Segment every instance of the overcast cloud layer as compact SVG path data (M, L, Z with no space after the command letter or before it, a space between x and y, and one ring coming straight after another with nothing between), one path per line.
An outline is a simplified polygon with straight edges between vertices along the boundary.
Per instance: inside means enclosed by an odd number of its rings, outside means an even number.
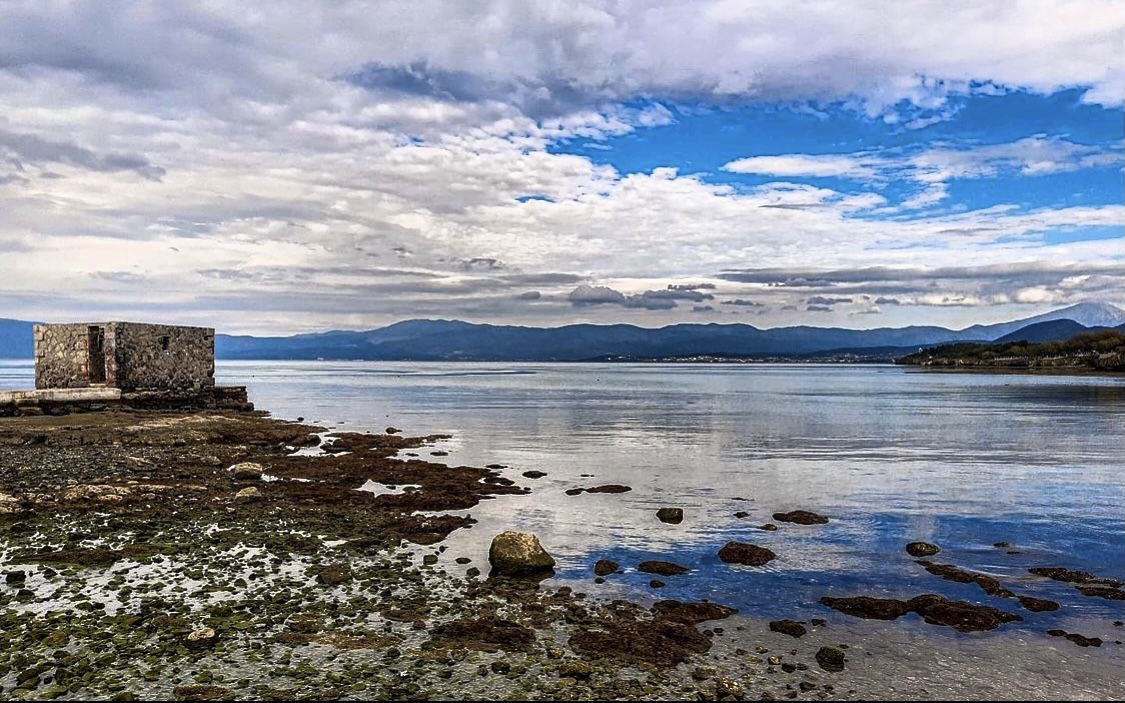
M0 317L41 320L133 319L210 325L235 334L374 327L417 316L538 325L625 321L647 326L708 321L864 327L995 322L1090 299L1125 305L1125 203L1095 202L1017 197L979 205L957 189L999 179L1042 184L1093 172L1121 183L1122 133L1095 141L1039 121L1006 139L924 137L933 125L956 124L964 104L1007 94L1043 98L1073 90L1075 108L1122 115L1125 98L1125 2L809 3L795 13L790 2L268 2L16 2L0 2ZM915 146L880 144L842 151L827 138L798 153L749 144L710 173L688 168L672 153L658 167L632 171L588 155L716 109L817 113L828 135L834 120L866 121L920 136Z

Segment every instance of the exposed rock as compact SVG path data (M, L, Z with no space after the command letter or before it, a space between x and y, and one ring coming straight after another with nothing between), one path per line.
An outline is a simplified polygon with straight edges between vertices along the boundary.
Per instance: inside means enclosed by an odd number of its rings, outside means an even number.
M607 484L605 485L597 486L586 489L586 492L591 493L622 493L632 491L631 487L618 484Z
M94 500L102 502L117 502L132 493L131 487L97 484L84 484L65 489L59 493L58 498L63 501L86 500Z
M749 517L750 513L746 511L736 511L733 516L738 519L744 519Z
M930 543L917 541L919 542L911 542L906 545L906 550L909 555L915 557L923 557L932 556L938 554L941 550L939 546Z
M536 640L535 632L529 628L512 621L491 615L478 618L464 618L436 626L432 629L433 639L422 646L426 648L450 649L461 648L485 651L528 652Z
M658 579L653 579L649 581L649 586L654 589L663 588L666 584L662 581Z
M655 603L652 607L653 612L661 616L695 624L709 620L723 619L738 612L737 609L706 601L698 602L683 602L675 600L663 600Z
M765 523L757 528L764 531L777 531L778 527L771 523Z
M236 493L235 498L236 501L245 502L250 502L258 500L262 497L261 491L256 487L248 487L242 489Z
M775 558L776 554L770 549L746 543L732 541L723 546L718 553L719 558L726 563L734 563L752 566L760 566Z
M541 478L547 475L547 473L542 471L536 470L529 470L522 473L522 477L523 476L530 479L536 479Z
M493 538L489 551L489 561L495 573L502 575L518 575L544 571L554 568L555 561L544 549L535 534L512 531L506 531Z
M185 643L189 648L200 649L213 645L218 639L218 633L212 627L203 627L193 631L186 636Z
M22 570L14 570L5 573L5 584L23 584L26 580L27 573Z
M682 508L668 507L658 509L657 516L659 520L665 523L677 524L682 522L683 518L683 512Z
M1075 633L1069 633L1060 629L1053 629L1048 631L1048 634L1052 636L1060 636L1075 643L1079 646L1086 647L1100 647L1102 643L1102 639L1095 637L1088 637Z
M1062 567L1035 567L1028 570L1032 574L1043 576L1055 580L1074 583L1087 584L1097 584L1117 588L1123 585L1122 581L1115 579L1098 577L1088 572L1067 569Z
M326 585L338 585L352 580L353 576L351 571L347 567L337 566L328 566L321 569L316 577L316 582Z
M601 559L596 562L594 568L594 572L596 576L606 576L615 573L619 568L619 563L606 559Z
M743 689L740 683L729 677L721 677L716 680L715 689L715 696L716 700L742 700L743 696Z
M1021 616L987 606L978 605L962 601L951 601L939 595L928 594L911 598L908 602L910 609L919 614L928 623L949 626L961 632L969 632L993 629L1004 623L1021 620Z
M20 512L20 500L16 496L0 492L0 515L7 514L14 514Z
M227 469L233 479L237 481L252 480L260 480L265 468L260 463L254 462L241 462L231 466Z
M577 661L569 661L562 664L559 668L558 672L560 677L568 677L578 679L589 679L592 674L592 669L589 663L579 660Z
M819 602L847 615L868 619L893 620L911 611L911 607L904 601L893 599L883 599L864 596L837 598L824 596Z
M1077 589L1082 595L1094 597L1099 597L1111 600L1125 600L1125 592L1112 587L1090 586L1078 586Z
M796 638L803 637L807 631L803 623L787 619L774 621L769 622L769 630L789 635Z
M815 656L817 662L822 669L829 672L841 672L845 667L845 656L843 651L837 648L829 646L823 646L817 652Z
M697 630L694 625L673 618L659 617L650 620L638 618L639 611L627 608L613 617L595 620L573 634L569 640L570 646L583 655L594 657L610 658L632 664L645 663L663 667L674 666L685 661L692 655L706 652L711 646L711 639Z
M828 518L810 511L800 510L795 510L785 513L778 512L773 514L773 519L782 522L787 522L805 525L818 524L825 524L829 522Z
M385 427L385 433L392 435L401 433L402 431L401 429L391 426Z
M1059 609L1059 604L1054 601L1026 596L1019 596L1018 599L1022 607L1033 612L1053 611Z
M573 488L571 489L567 489L565 492L566 495L571 496L578 495L584 492L586 490L583 488Z
M682 574L690 572L690 568L666 561L654 560L649 560L641 562L636 569L642 572L668 576Z

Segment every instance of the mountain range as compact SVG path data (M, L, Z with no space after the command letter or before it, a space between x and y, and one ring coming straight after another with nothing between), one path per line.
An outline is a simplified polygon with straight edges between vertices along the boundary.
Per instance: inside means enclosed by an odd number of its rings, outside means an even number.
M805 326L762 329L744 324L677 324L656 329L623 324L609 325L577 324L551 328L480 324L451 320L410 320L367 331L333 331L281 337L230 336L216 335L216 358L220 359L295 360L420 360L505 361L577 361L612 357L663 358L702 355L723 355L747 357L810 357L818 355L852 353L904 353L943 343L969 341L977 342L1064 339L1089 329L1118 328L1125 324L1125 311L1106 303L1081 303L1066 308L1015 321L953 330L936 326L916 326L862 330ZM32 358L32 322L0 318L0 358Z

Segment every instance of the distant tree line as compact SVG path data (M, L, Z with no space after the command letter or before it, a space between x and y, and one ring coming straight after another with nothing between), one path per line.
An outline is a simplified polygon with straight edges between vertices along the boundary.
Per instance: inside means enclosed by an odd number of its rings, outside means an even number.
M895 364L963 368L1086 369L1108 371L1125 371L1125 334L1114 330L1080 333L1068 340L1031 343L1025 340L995 344L967 343L955 343L920 350L916 353L895 359Z

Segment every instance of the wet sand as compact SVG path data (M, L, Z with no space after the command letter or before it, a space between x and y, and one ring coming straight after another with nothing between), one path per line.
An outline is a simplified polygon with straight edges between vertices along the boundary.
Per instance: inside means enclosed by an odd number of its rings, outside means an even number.
M702 621L699 609L628 597L607 582L581 587L544 588L539 579L488 577L489 565L445 549L445 536L474 526L470 509L480 501L528 493L535 483L488 468L452 467L407 456L441 438L407 438L395 433L327 433L321 427L272 419L263 413L105 413L0 419L0 697L36 699L424 699L665 700L670 699L1121 700L1125 686L1120 624L1077 621L1071 630L1103 640L1098 648L1020 631L955 632L910 615L888 623L834 613L798 638L772 631L767 621L746 613ZM843 655L843 670L827 670L817 657L825 646Z

